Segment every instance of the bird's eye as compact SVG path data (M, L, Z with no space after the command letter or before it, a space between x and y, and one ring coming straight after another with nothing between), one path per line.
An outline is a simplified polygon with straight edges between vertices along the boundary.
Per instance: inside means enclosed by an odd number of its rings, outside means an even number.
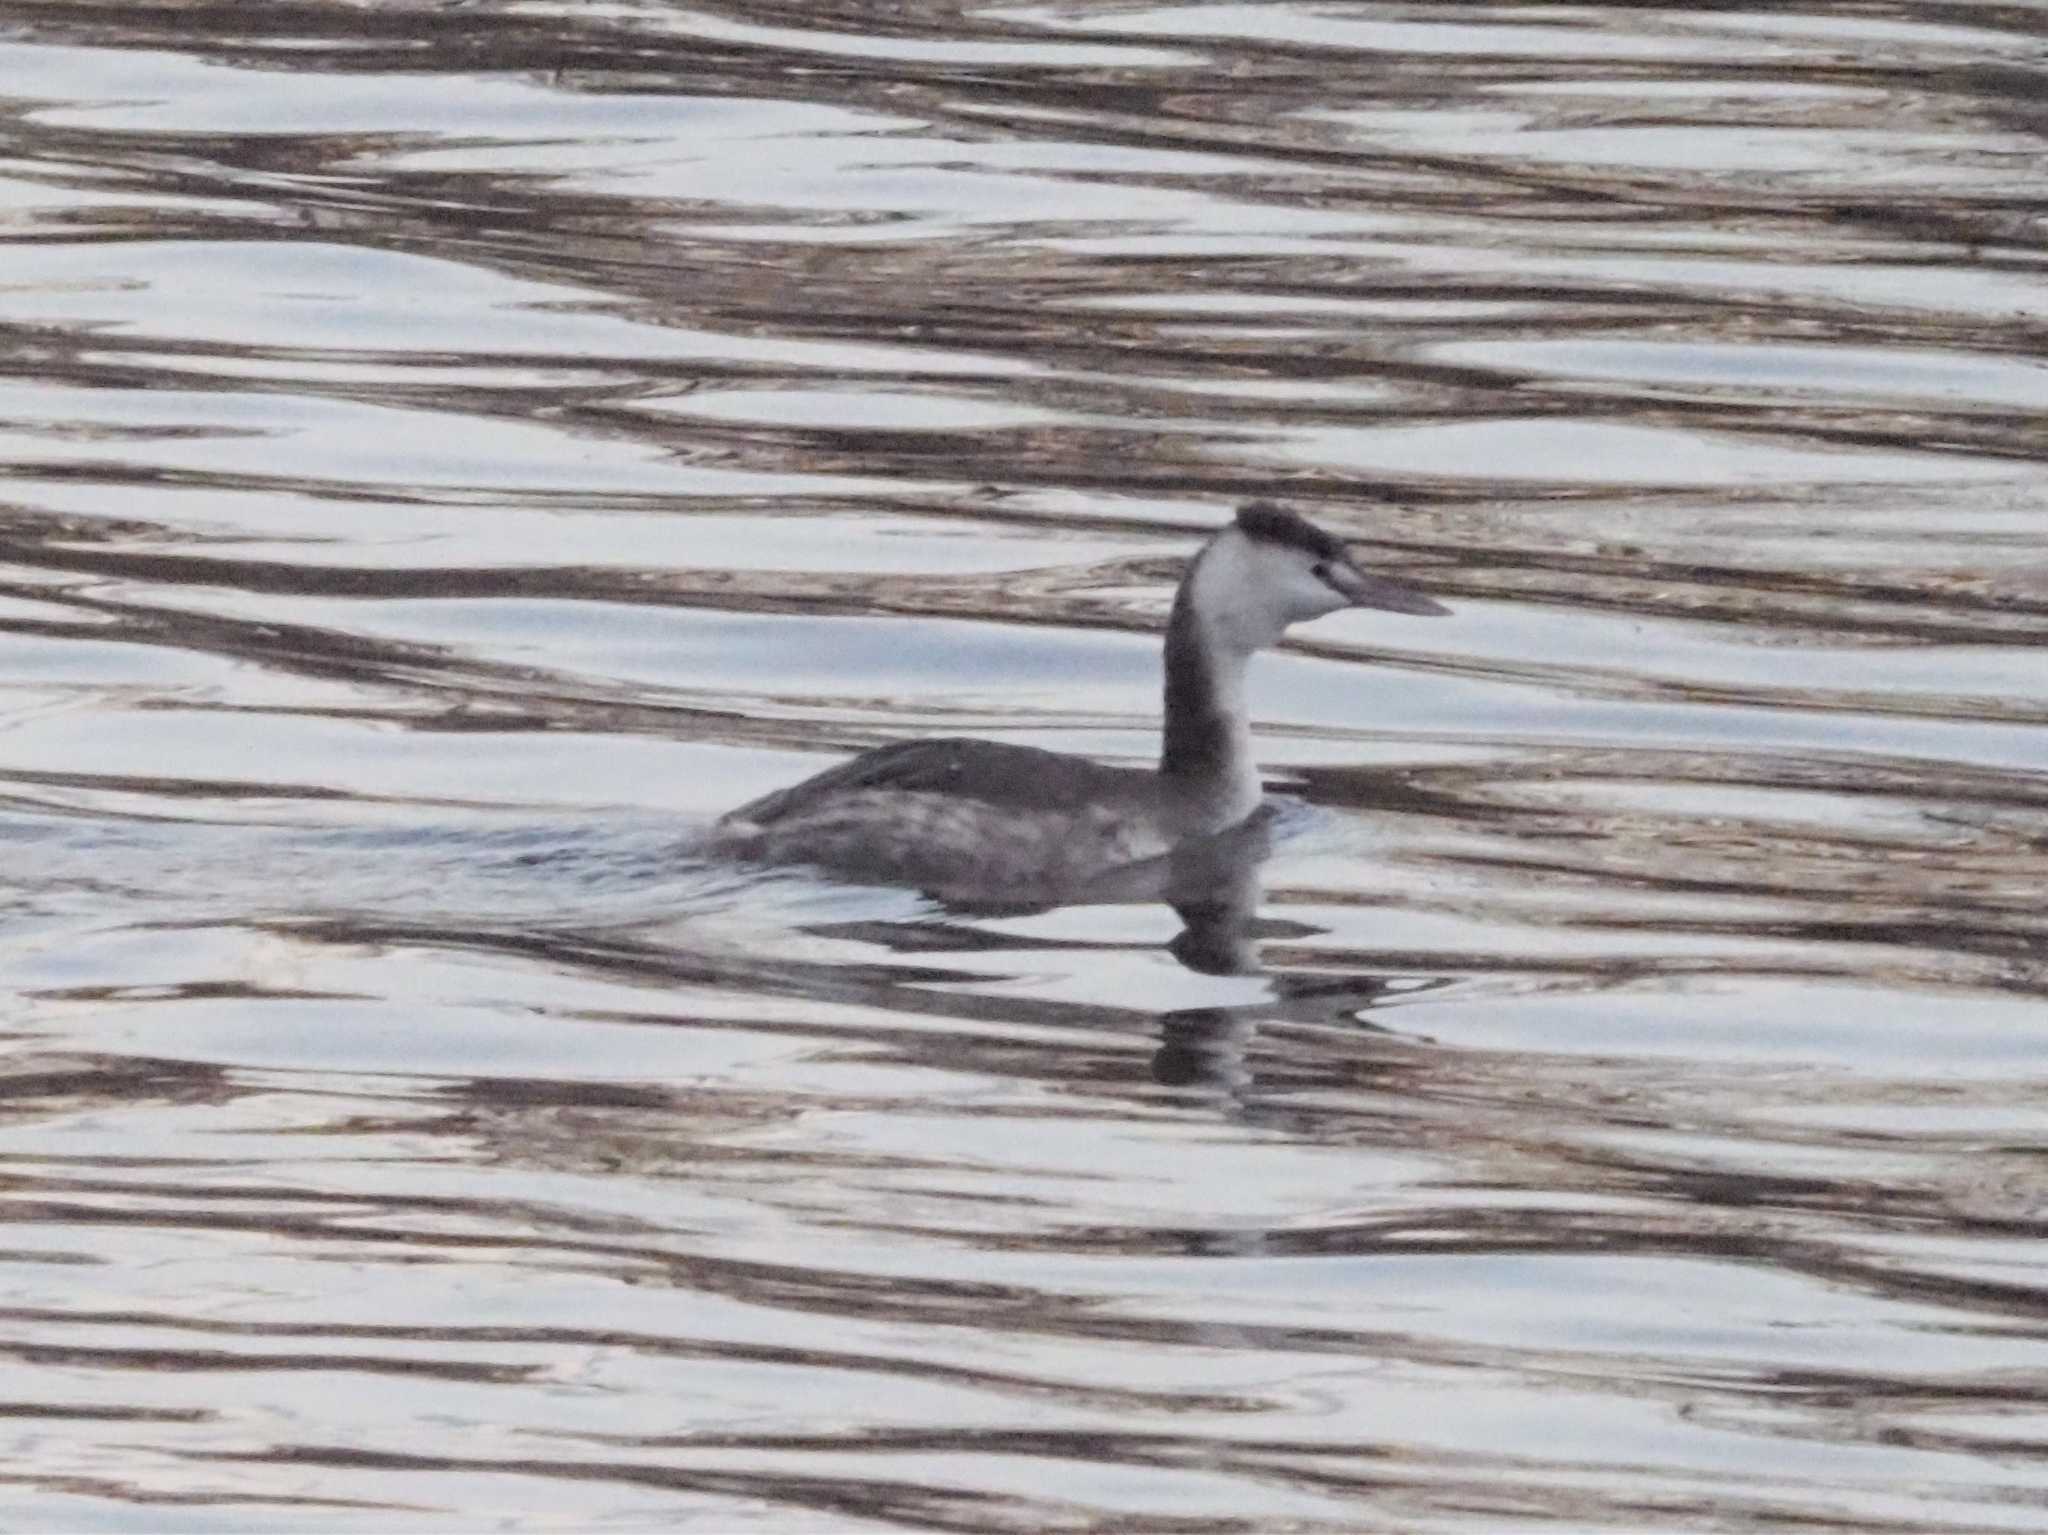
M1332 577L1330 564L1326 561L1317 561L1312 568L1312 573L1319 581L1334 588L1336 584Z

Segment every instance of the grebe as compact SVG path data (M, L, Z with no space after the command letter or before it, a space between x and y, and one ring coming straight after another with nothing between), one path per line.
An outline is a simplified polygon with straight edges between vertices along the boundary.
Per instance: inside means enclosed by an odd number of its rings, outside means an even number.
M736 857L779 863L807 863L875 882L911 885L943 898L1039 903L1073 900L1133 866L1170 860L1176 849L1246 824L1262 803L1243 688L1249 659L1279 641L1289 626L1351 606L1435 616L1449 611L1413 587L1360 569L1339 540L1299 515L1269 503L1252 503L1198 550L1179 583L1166 633L1163 749L1158 770L1109 766L1055 751L965 738L939 738L886 745L733 810L715 824L712 846Z

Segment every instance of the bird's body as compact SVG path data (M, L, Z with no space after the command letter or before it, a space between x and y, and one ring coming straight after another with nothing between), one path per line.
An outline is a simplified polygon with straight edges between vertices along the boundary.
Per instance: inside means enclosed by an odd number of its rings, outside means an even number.
M1037 748L963 738L909 741L878 748L730 812L715 827L715 845L736 856L780 863L801 861L877 882L912 885L941 895L1033 903L1084 898L1129 872L1169 860L1177 850L1245 824L1263 801L1244 699L1250 656L1277 641L1288 625L1351 605L1418 613L1445 611L1410 587L1359 571L1337 540L1289 511L1255 504L1202 547L1180 583L1167 633L1164 741L1158 770L1113 766Z
M721 839L732 852L773 862L804 861L888 883L909 884L946 894L1013 887L1032 893L1069 889L1109 869L1166 854L1174 842L1144 770L1112 768L1057 752L964 738L901 742L862 755L829 772L740 808L720 823Z

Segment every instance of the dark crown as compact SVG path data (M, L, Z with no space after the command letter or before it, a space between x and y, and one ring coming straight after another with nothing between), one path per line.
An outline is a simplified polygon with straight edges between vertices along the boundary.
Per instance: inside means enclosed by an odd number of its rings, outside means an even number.
M1253 502L1240 507L1236 517L1236 526L1249 537L1299 549L1320 559L1344 559L1348 557L1345 546L1341 541L1301 516L1271 502Z

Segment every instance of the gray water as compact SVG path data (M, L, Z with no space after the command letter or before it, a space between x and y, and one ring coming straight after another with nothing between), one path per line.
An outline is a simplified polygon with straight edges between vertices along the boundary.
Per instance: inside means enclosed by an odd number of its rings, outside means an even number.
M2048 1529L2048 498L2048 6L1921 1L1823 6L1232 4L122 4L22 0L0 13L0 1522L18 1530L1903 1531ZM1253 697L1280 829L1209 931L1158 902L1002 912L705 859L692 838L720 810L876 742L962 732L1142 762L1156 743L1158 635L1178 562L1249 496L1284 498L1452 606L1452 619L1333 615L1263 662Z

